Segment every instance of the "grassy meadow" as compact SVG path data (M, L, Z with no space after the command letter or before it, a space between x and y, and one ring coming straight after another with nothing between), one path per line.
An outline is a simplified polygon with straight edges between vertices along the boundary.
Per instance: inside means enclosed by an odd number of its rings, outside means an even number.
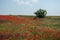
M34 16L1 16L0 14L0 40L60 40L60 16L47 16L44 18L35 18L34 20Z

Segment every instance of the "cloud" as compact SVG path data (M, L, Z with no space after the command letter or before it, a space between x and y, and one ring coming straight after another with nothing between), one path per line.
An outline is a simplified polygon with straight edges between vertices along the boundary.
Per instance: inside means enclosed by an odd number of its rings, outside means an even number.
M29 1L25 0L12 0L15 2L19 4L20 5L31 5L39 2L37 1L39 0L27 0Z
M32 0L33 3L38 3L39 0Z

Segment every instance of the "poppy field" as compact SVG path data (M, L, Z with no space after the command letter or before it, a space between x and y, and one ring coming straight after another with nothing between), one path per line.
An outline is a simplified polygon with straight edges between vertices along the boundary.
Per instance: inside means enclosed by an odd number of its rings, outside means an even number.
M0 15L0 40L60 40L60 16L48 16L45 18L35 18L34 20L34 16L12 16L4 15L6 16Z

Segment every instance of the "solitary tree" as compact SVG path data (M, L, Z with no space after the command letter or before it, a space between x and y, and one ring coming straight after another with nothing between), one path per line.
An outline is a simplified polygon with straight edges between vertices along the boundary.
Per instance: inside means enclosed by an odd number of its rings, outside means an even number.
M38 11L34 13L36 16L36 17L43 18L46 16L47 12L46 10L40 9Z

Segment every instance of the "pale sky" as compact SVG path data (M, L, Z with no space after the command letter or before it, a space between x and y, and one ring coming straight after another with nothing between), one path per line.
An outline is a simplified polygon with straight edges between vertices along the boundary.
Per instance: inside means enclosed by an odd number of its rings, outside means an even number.
M47 10L47 15L53 16L51 15L56 16L60 16L60 0L0 0L0 15L34 15L34 12L40 9L40 8L43 9Z

